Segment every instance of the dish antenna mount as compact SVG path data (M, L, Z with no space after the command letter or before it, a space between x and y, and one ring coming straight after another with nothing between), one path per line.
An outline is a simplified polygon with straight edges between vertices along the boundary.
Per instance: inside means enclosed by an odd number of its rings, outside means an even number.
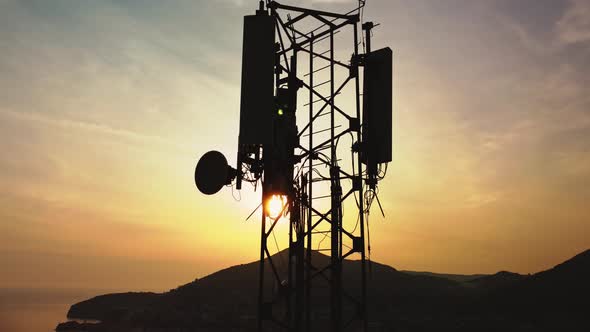
M195 183L200 192L207 195L212 195L218 192L223 186L231 184L232 180L236 177L236 170L228 165L226 158L221 152L215 151L209 151L202 156L197 164L194 175Z

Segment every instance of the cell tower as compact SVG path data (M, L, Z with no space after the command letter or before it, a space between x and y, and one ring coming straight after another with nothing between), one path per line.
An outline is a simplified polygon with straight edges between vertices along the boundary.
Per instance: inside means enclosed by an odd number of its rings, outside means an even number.
M342 14L284 5L274 1L260 2L256 15L244 16L240 121L236 169L229 167L225 157L217 151L210 151L199 160L195 172L195 182L201 192L209 195L218 192L224 185L234 183L238 191L244 182L262 185L262 203L257 330L262 331L367 331L367 287L368 215L373 200L378 201L377 188L392 157L392 51L388 48L371 51L371 22L362 22L363 1L352 11ZM289 222L289 239L287 271L285 276L280 274L267 245L280 219ZM354 264L354 285L343 285L343 259L360 257L359 264ZM346 202L354 208L352 223L344 222L343 213ZM312 245L318 245L317 251L329 251L329 260L314 258ZM268 206L278 202L281 211L273 216ZM345 58L336 58L336 48L346 50ZM346 40L346 45L336 45L336 34ZM330 307L328 315L313 309ZM297 97L307 99L299 106ZM351 142L347 147L341 144L347 140ZM328 287L317 286L324 281ZM327 188L330 194L321 194Z

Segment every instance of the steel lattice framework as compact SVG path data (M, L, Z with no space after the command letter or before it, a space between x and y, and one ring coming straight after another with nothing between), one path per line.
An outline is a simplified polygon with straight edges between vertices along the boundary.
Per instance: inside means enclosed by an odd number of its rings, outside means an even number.
M306 124L297 131L297 145L293 153L295 169L283 215L273 218L262 212L258 306L258 330L310 331L323 323L330 325L330 331L356 330L367 331L367 248L368 211L375 194L376 179L372 179L363 160L361 113L362 93L362 79L359 68L363 66L365 57L359 51L359 45L366 45L366 53L370 52L370 31L374 24L361 22L361 12L365 1L359 2L359 7L345 15L284 5L274 1L266 1L266 10L262 1L259 9L265 11L274 19L278 44L275 68L275 89L287 89L296 96L303 95L308 101L296 111L301 121L306 111ZM267 245L281 216L289 221L289 250L286 280L277 267ZM322 320L321 314L314 316L317 297L311 296L320 282L328 283L329 319ZM360 264L355 264L359 283L350 290L343 285L343 259L356 256L360 256ZM345 59L336 57L335 37L337 33L348 34L347 40L352 54L348 53ZM329 260L315 259L312 250L316 236L321 239L329 238L329 245L316 249L320 251L329 251ZM343 208L345 201L353 201L355 224L343 223ZM350 160L339 159L338 143L350 137ZM316 22L316 28L303 32L298 27L303 20ZM323 211L317 206L320 199L329 199L330 203ZM328 42L327 50L315 51L318 44ZM327 184L330 190L330 195L317 195ZM240 174L252 173L252 167L240 167ZM321 120L325 125L329 116L328 128L317 129ZM308 68L298 68L298 62L307 64ZM259 171L253 178L257 180L262 175ZM302 76L297 70L307 72Z

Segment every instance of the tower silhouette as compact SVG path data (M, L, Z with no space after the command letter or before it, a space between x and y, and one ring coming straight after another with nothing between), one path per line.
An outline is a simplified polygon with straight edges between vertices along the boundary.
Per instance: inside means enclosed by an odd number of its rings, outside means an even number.
M206 154L200 161L195 172L196 185L204 194L211 194L234 181L237 189L241 189L243 183L262 184L262 202L258 306L258 330L310 331L317 327L338 331L350 328L367 331L367 286L368 216L372 203L377 196L378 182L384 178L387 164L392 158L392 53L389 47L371 52L371 31L375 25L362 22L363 1L352 11L342 14L284 5L274 1L260 1L256 14L244 17L239 140L236 169L230 168L218 152ZM281 218L289 221L289 243L286 273L281 273L269 251L269 240ZM328 283L329 319L313 313L313 309L322 298L313 296L316 280ZM342 260L359 255L358 285L342 285ZM345 39L350 51L345 59L336 58L336 34L350 34ZM312 254L312 245L330 253L330 260L321 267ZM344 207L347 201L354 207L353 223L344 223ZM299 106L297 97L307 91L307 101ZM278 212L271 213L271 202L279 202ZM329 194L318 195L328 184ZM343 142L349 139L348 151L344 151ZM299 29L311 26L305 33ZM362 43L364 51L358 49Z

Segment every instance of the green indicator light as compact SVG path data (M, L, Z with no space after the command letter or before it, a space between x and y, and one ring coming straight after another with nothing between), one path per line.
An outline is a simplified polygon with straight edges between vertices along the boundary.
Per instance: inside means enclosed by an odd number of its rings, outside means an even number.
M278 109L278 113L277 111L278 115L283 115L284 113L282 109Z

